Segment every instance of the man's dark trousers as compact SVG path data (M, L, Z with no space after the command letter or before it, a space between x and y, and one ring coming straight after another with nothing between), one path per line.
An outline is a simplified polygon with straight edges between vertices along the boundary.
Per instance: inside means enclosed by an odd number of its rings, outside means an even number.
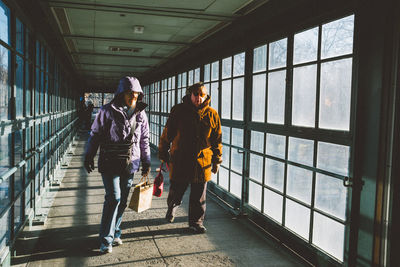
M196 225L203 225L205 215L206 207L206 198L207 182L203 183L190 183L191 185L189 201L189 226ZM170 181L170 185L169 192L167 200L168 208L168 213L175 217L177 208L181 205L183 196L190 182L178 182Z

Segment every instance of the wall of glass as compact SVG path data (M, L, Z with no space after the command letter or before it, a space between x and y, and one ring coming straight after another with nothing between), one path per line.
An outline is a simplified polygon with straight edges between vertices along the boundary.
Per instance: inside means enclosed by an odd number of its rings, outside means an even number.
M144 87L150 101L151 144L157 147L160 134L166 122L170 108L181 100L187 87L200 80L204 82L211 97L211 106L219 112L222 121L223 143L223 162L218 174L212 177L212 190L242 212L247 211L252 217L261 218L276 226L284 231L340 264L344 261L348 239L351 188L346 186L346 182L352 171L352 148L354 93L352 88L354 24L354 14L303 29L299 29L280 37L266 40L262 43L229 56L217 59L202 66L153 83ZM171 80L176 82L176 86L171 86Z
M74 87L69 81L65 72L55 58L53 52L41 38L40 34L27 27L16 12L0 0L0 128L0 258L4 259L17 234L27 222L33 220L40 212L41 202L45 195L47 188L54 178L54 170L66 151L75 133L76 103L77 96L69 89Z

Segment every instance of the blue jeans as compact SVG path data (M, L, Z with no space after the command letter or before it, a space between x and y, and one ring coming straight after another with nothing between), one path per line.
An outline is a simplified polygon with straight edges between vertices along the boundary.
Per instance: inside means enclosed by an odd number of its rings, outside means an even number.
M103 207L103 211L101 221L100 231L99 235L101 243L108 245L112 244L114 238L119 238L121 235L121 231L120 227L122 219L123 212L127 206L127 200L129 193L129 191L133 181L133 174L128 176L121 176L114 174L108 174L102 173L102 178L105 189L105 199Z

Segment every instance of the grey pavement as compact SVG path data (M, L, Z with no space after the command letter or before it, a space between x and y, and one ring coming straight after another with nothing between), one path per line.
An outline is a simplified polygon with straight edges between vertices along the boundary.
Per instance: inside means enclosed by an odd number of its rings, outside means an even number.
M193 235L188 228L187 221L188 200L189 190L187 191L174 223L167 223L164 218L167 207L166 202L168 191L168 175L165 176L164 194L159 198L153 197L152 208L141 213L137 213L127 208L122 223L122 233L123 246L113 247L113 252L108 254L101 254L99 250L98 231L104 197L104 192L101 176L96 170L88 175L83 167L83 154L87 136L81 133L75 142L74 151L70 158L70 162L68 166L63 167L64 177L52 204L45 224L41 226L26 226L16 241L16 252L12 260L12 266L286 266L306 266L304 262L289 251L275 240L269 238L244 219L232 219L233 215L210 197L207 198L207 208L205 224L207 230L206 234ZM159 162L153 154L151 178L154 178ZM140 176L135 176L135 183L139 180Z

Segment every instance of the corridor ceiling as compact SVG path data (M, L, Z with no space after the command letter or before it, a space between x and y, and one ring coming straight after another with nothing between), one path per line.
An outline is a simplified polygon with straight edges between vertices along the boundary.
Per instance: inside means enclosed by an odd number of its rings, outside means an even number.
M139 77L153 70L163 63L173 58L192 46L220 30L224 27L268 1L269 0L73 0L42 0L41 4L55 23L71 59L76 71L85 82L87 91L110 90L115 87L120 77L127 75Z

